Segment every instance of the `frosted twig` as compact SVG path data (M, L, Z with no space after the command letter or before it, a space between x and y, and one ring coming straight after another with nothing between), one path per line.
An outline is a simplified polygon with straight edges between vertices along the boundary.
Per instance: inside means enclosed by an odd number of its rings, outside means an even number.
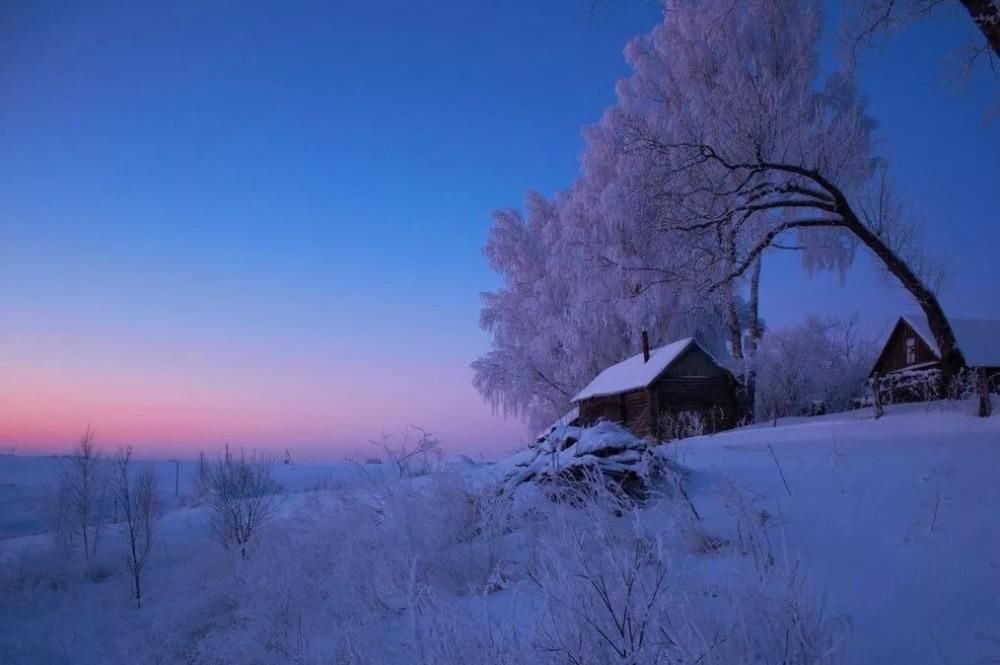
M785 488L789 496L793 495L792 494L783 471L783 470L772 446L769 442L767 445L773 459L778 469L781 478Z

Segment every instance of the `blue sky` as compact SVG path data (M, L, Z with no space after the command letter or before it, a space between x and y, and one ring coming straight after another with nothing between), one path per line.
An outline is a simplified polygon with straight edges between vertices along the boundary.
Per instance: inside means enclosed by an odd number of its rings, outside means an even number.
M8 444L63 444L89 421L110 440L179 449L238 440L298 443L317 453L342 450L380 432L418 424L439 432L453 450L497 449L524 435L518 425L492 418L469 385L468 363L488 345L478 328L479 292L497 285L480 254L492 208L519 205L528 188L552 194L572 181L582 145L579 131L613 101L613 82L628 73L621 52L628 37L649 31L660 15L653 2L448 2L258 3L5 3L0 9L0 366L0 435ZM963 315L1000 316L1000 297L982 287L996 275L1000 122L983 123L998 98L998 79L983 70L957 93L943 84L946 56L972 32L971 22L958 13L912 28L868 55L862 80L906 201L928 222L930 245L953 266L945 304ZM860 312L872 331L908 301L859 266L842 289L830 274L807 280L792 256L767 266L764 313L773 326L795 322L809 311Z

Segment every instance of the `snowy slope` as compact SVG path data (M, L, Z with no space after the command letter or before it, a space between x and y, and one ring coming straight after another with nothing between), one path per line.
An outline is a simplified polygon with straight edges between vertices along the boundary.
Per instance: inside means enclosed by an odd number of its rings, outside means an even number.
M711 526L721 533L730 532L725 505L734 482L755 496L773 518L768 522L773 542L786 542L788 558L800 563L828 597L827 612L848 618L853 630L846 651L849 663L978 663L1000 658L1000 425L1000 418L978 419L957 411L928 411L923 406L899 407L876 422L865 412L808 419L778 427L758 427L684 441L678 448L679 459L692 470L692 498Z
M489 466L468 462L431 476L400 480L350 467L275 469L286 487L309 490L289 495L248 562L241 562L210 538L206 505L175 508L160 522L141 612L130 605L128 578L116 568L120 559L111 531L99 559L81 568L52 549L46 534L0 539L0 662L65 663L434 663L440 665L474 662L563 663L565 655L541 650L553 625L567 629L568 644L585 638L588 649L601 647L589 624L571 625L591 588L579 575L589 570L612 572L640 550L668 566L669 586L656 608L680 623L673 634L693 646L685 663L729 647L729 656L702 661L714 665L777 663L955 665L1000 662L1000 417L977 419L960 410L895 406L878 422L865 412L796 419L683 441L658 449L688 469L685 501L668 487L643 508L627 513L534 500L529 482L514 498L495 491L494 483L528 460L525 454ZM788 629L823 643L826 628L835 637L829 658L782 657ZM13 470L11 459L0 459L0 477L46 485L41 461ZM759 523L774 565L757 561L762 541L746 547L750 524ZM825 623L817 629L815 597L825 597ZM781 585L808 582L783 595Z

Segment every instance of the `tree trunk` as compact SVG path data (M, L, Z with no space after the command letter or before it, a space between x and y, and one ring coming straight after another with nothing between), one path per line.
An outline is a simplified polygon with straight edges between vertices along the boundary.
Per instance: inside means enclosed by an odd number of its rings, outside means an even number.
M872 378L873 406L874 418L879 419L883 414L883 406L881 398L881 381L879 373L875 372Z
M743 347L742 328L737 309L736 296L736 280L729 280L725 285L723 296L723 314L724 322L728 332L731 355L740 367L737 376L746 375L746 366ZM736 242L736 228L730 224L717 229L718 241L722 249L725 274L732 275L737 263ZM745 415L748 410L749 399L746 389L746 382L737 386L740 409Z
M761 331L759 321L759 293L761 273L761 256L755 260L751 275L749 302L749 319L748 323L749 335L747 342L747 356L751 357L755 354L761 335Z
M727 297L727 302L725 306L725 315L727 330L728 330L732 356L736 359L742 361L744 357L742 342L742 333L735 300L731 292Z
M731 354L734 359L742 361L744 357L742 341L742 329L739 319L736 305L735 280L730 280L725 284L724 301L723 305L725 322L727 327L731 349ZM733 275L737 264L736 231L732 224L728 224L724 228L720 227L718 231L718 239L723 251L724 274Z
M845 227L851 232L882 261L891 274L897 278L905 289L909 291L921 308L925 315L940 352L942 373L946 388L951 385L952 380L965 365L965 360L959 348L953 331L936 296L911 269L908 265L893 252L885 243L857 218L844 198L838 193L838 207L843 217Z
M977 392L979 400L978 417L989 417L992 413L992 402L989 387L989 380L987 374L986 368L980 366L976 371L976 378Z
M90 544L88 520L87 520L85 515L81 523L83 524L82 531L82 535L83 549L86 561L89 561L91 555L90 552Z
M744 378L746 403L745 407L746 415L751 423L755 420L756 372L754 364L761 333L759 318L759 295L762 258L758 256L752 269L751 275L749 299L748 335L745 353L748 360L747 367Z
M961 2L983 34L994 51L995 56L1000 57L1000 7L992 0L961 0Z

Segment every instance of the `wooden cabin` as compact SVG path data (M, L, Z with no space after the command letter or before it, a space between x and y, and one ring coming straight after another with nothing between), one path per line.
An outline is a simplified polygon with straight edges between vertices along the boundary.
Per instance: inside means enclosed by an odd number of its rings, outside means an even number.
M697 416L707 433L734 427L739 417L738 382L730 371L722 366L692 338L683 339L650 351L643 334L643 352L604 370L572 400L578 409L577 424L587 426L602 420L618 422L638 436L659 439L671 436L671 423L681 416Z
M941 359L939 350L926 319L920 316L901 316L890 333L872 369L871 376L877 375L895 402L910 402L941 397L939 383ZM994 389L1000 387L1000 321L951 318L949 322L968 369L984 371Z

